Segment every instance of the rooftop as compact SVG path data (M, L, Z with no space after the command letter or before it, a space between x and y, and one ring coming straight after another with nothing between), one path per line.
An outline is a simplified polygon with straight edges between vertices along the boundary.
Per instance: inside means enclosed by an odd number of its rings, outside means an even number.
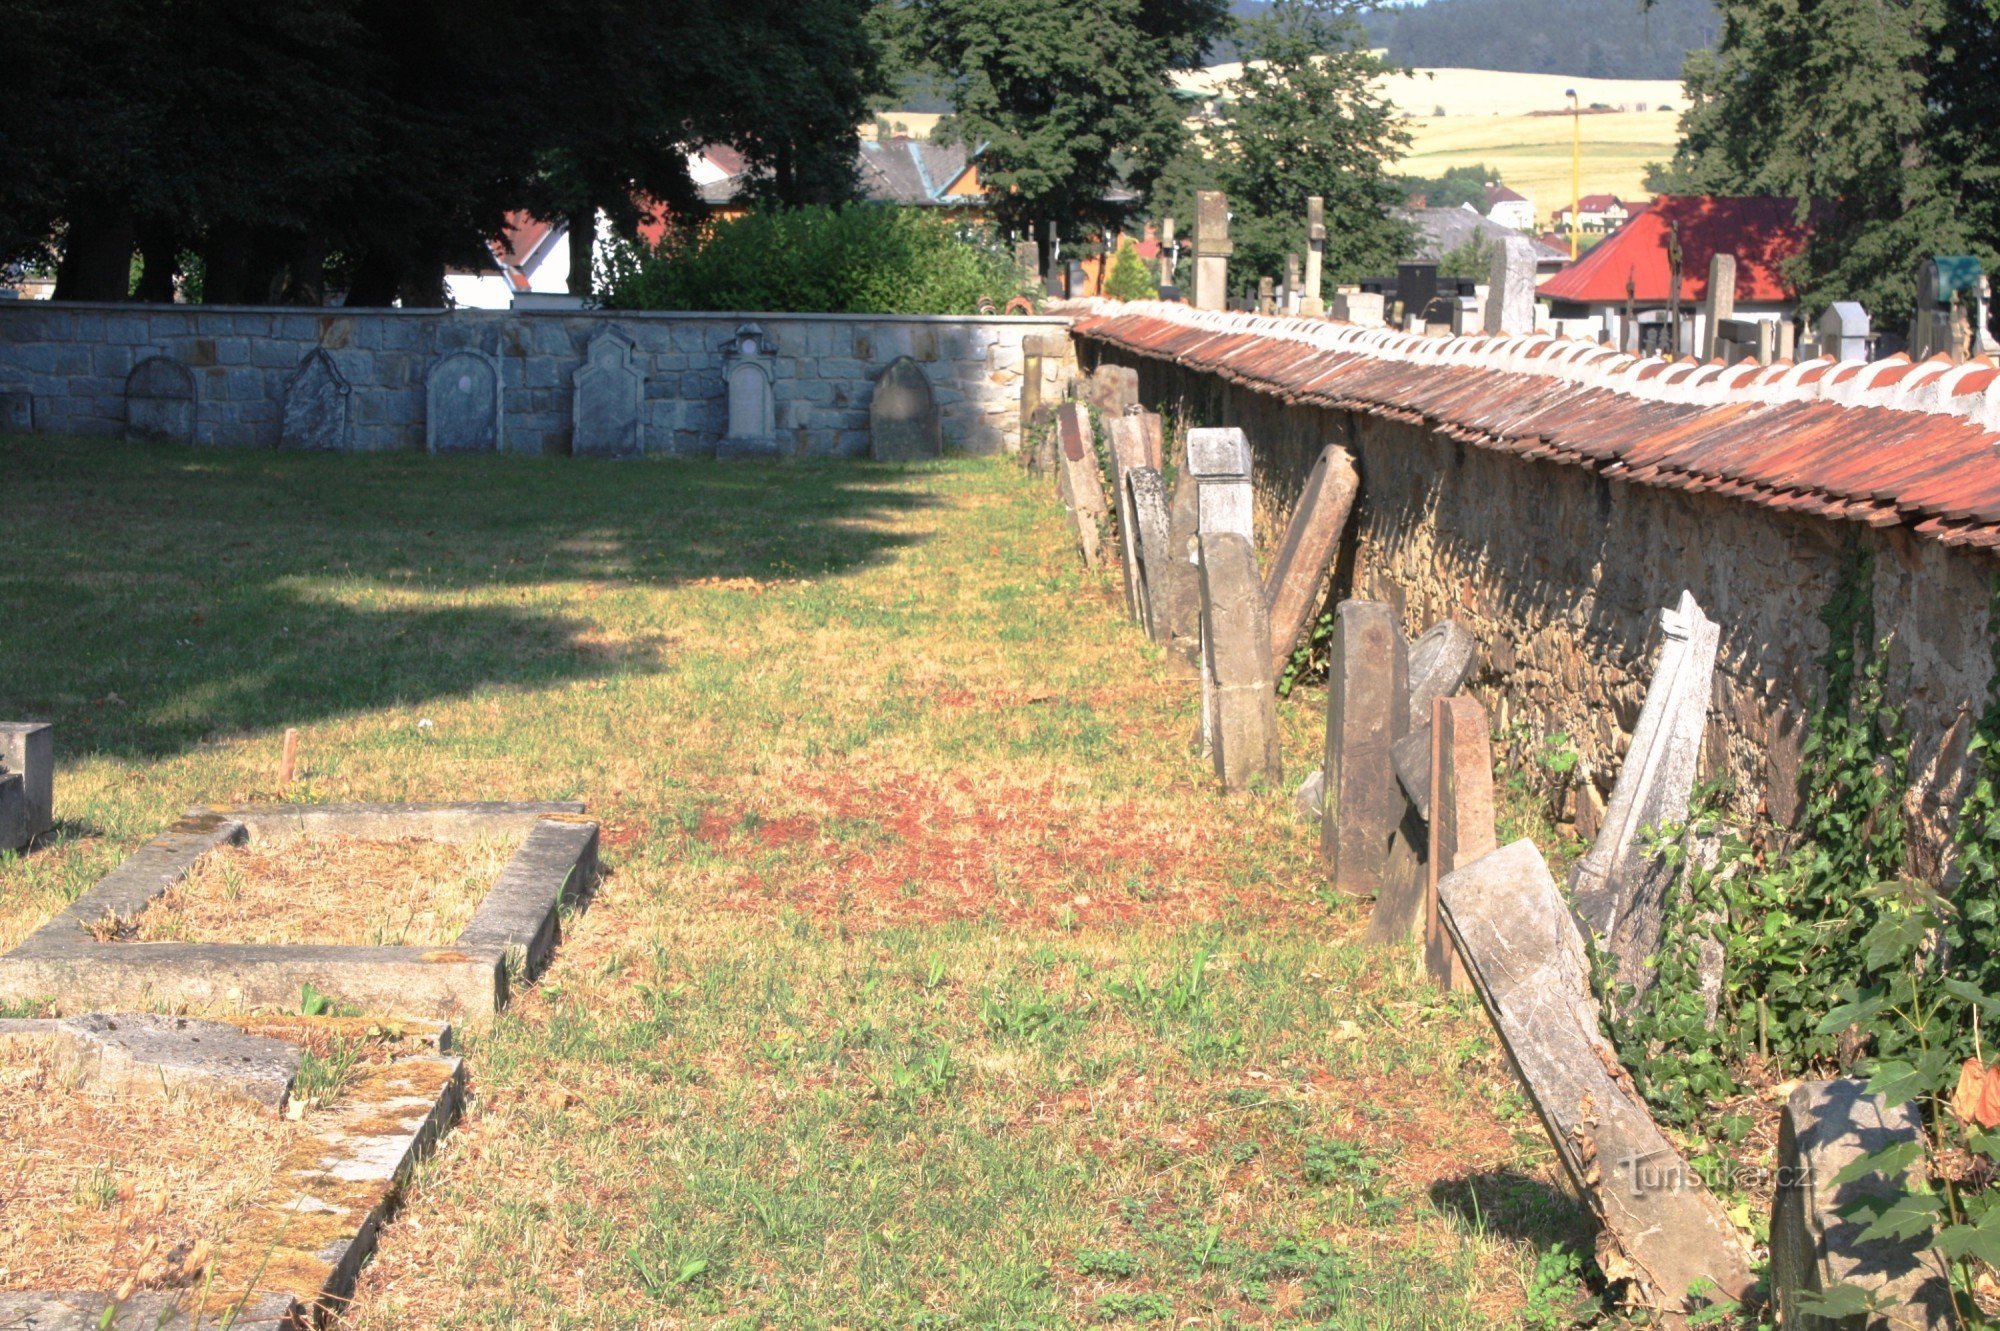
M1691 305L1704 299L1710 258L1719 252L1737 255L1735 300L1744 303L1782 304L1792 300L1792 291L1782 272L1782 264L1802 250L1810 228L1797 220L1794 201L1779 196L1662 196L1541 288L1541 295L1549 299L1595 303L1623 303L1629 276L1637 303L1655 305L1668 302L1671 276L1668 252L1669 228L1677 226L1683 255L1680 297Z

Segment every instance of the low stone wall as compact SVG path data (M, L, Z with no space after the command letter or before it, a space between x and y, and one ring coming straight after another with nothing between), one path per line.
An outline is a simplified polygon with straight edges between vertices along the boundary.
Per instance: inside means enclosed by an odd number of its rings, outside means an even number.
M1489 700L1501 732L1524 720L1539 737L1568 735L1589 778L1572 807L1581 831L1591 834L1638 718L1659 640L1657 615L1687 588L1723 630L1703 775L1727 774L1742 804L1790 824L1799 813L1805 718L1825 685L1820 663L1829 635L1818 614L1834 594L1850 541L1873 547L1877 633L1893 636L1890 700L1906 710L1915 786L1906 806L1920 873L1941 873L1971 727L1984 706L1990 670L1988 604L2000 560L1985 552L1944 546L1909 530L1774 512L1729 498L1609 479L1583 469L1474 447L1423 426L1371 414L1290 403L1181 365L1132 353L1078 332L1080 361L1134 366L1145 404L1192 424L1241 426L1254 447L1258 543L1266 552L1281 537L1312 462L1327 443L1342 443L1356 456L1362 483L1355 520L1328 595L1384 600L1399 608L1407 634L1452 616L1472 627L1483 647L1475 688Z
M930 382L947 446L978 455L1017 449L1021 340L1067 326L1052 318L561 311L368 310L127 304L109 305L0 301L0 394L27 394L37 432L85 435L123 434L136 416L170 434L211 445L274 448L284 436L288 390L317 352L326 352L320 401L345 411L340 445L355 451L422 450L427 441L427 382L440 360L457 352L475 376L480 362L498 368L501 451L561 455L572 451L576 375L592 342L609 331L631 345L614 372L635 372L641 383L637 413L645 454L710 456L729 429L725 354L742 324L755 322L769 345L772 425L781 454L846 457L868 452L870 402L876 377L900 355L916 359Z

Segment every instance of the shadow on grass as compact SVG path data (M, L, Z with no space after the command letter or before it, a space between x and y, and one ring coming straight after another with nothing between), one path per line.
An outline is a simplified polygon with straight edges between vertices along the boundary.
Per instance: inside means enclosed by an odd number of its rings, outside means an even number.
M1560 1188L1506 1167L1432 1184L1428 1194L1434 1208L1457 1216L1470 1228L1527 1242L1544 1251L1560 1242L1573 1252L1590 1253L1594 1241L1595 1221L1583 1203Z
M912 540L873 522L935 502L894 485L905 470L832 461L766 466L704 462L603 464L565 459L299 455L134 445L116 441L0 438L10 557L0 563L0 716L56 720L65 750L157 758L212 736L498 688L532 688L574 678L665 668L672 629L606 642L595 624L560 608L563 599L708 579L812 579L838 576L881 560Z

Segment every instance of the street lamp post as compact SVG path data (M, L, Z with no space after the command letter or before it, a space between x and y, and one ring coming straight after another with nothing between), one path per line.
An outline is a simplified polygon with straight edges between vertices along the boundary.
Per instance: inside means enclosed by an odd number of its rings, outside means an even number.
M1576 89L1568 89L1565 94L1569 98L1573 128L1572 159L1572 204L1570 246L1572 262L1580 256L1580 108Z

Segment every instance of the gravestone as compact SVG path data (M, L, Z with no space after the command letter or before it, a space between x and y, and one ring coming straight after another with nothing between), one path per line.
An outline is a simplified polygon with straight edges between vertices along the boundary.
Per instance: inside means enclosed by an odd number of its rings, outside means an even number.
M1270 276L1259 278L1256 308L1259 315L1270 316L1275 312L1274 281Z
M1281 779L1274 682L1268 664L1269 621L1250 540L1235 532L1203 533L1200 539L1200 580L1206 721L1214 769L1225 791L1244 791L1258 781L1274 785Z
M0 849L18 850L53 827L53 724L44 722L0 722Z
M1229 210L1227 196L1219 191L1198 191L1196 224L1194 238L1194 308L1202 310L1224 310L1227 304L1228 278L1228 258L1233 252L1233 244L1229 238Z
M1870 330L1870 319L1865 309L1854 301L1839 301L1831 304L1821 316L1818 325L1821 354L1829 356L1837 362L1866 361L1868 354L1867 347Z
M919 364L910 356L899 356L886 367L876 382L870 410L872 458L877 461L911 461L941 457L943 451L939 415L929 380Z
M1134 543L1127 550L1137 572L1139 618L1151 641L1163 642L1161 620L1162 586L1166 579L1170 556L1170 529L1169 498L1162 472L1151 466L1137 466L1126 472L1125 485Z
M717 445L716 456L719 460L750 460L775 458L781 453L776 432L773 359L776 349L755 322L740 324L723 350L727 399L727 431Z
M503 444L502 380L500 363L495 357L474 349L459 349L440 358L427 376L426 403L426 444L430 453L498 452Z
M1452 619L1445 619L1427 629L1411 644L1409 673L1411 714L1413 718L1428 718L1432 700L1456 694L1469 680L1477 658L1477 640L1468 628Z
M1325 790L1320 846L1336 888L1353 896L1369 896L1381 890L1388 881L1406 805L1393 770L1391 748L1408 729L1408 655L1393 607L1379 602L1347 600L1336 608L1329 658L1327 716L1324 756Z
M1095 449L1090 409L1080 403L1066 403L1057 411L1058 459L1058 489L1086 567L1097 568L1100 559L1101 523L1108 513Z
M1160 413L1142 408L1135 413L1140 425L1146 465L1158 470L1163 470L1165 463L1163 422Z
M1195 543L1199 533L1199 484L1189 468L1183 466L1178 474L1169 505L1168 546L1164 577L1158 581L1154 612L1156 639L1167 648L1169 665L1178 673L1191 676L1199 671L1199 593Z
M1138 416L1129 414L1107 420L1109 480L1117 508L1123 578L1127 611L1135 621L1143 623L1141 576L1139 568L1140 546L1135 515L1126 478L1131 471L1146 464L1143 430Z
M1489 287L1483 311L1483 331L1490 335L1522 335L1534 332L1536 325L1536 262L1532 242L1522 236L1509 236L1494 247L1490 268Z
M1733 254L1717 253L1711 256L1705 303L1705 331L1701 360L1706 361L1717 359L1720 351L1724 324L1734 318L1736 273L1736 260Z
M155 355L140 361L126 378L125 395L127 437L139 440L181 443L194 443L196 435L197 405L195 383L189 368L167 357Z
M1351 454L1336 444L1323 448L1294 507L1287 529L1268 576L1266 591L1270 607L1272 669L1281 673L1319 602L1321 588L1340 545L1360 482Z
M1900 1197L1929 1191L1922 1148L1926 1130L1916 1101L1888 1109L1884 1095L1869 1093L1863 1079L1803 1082L1791 1092L1781 1118L1770 1239L1772 1293L1786 1331L1841 1331L1848 1326L1926 1331L1954 1326L1948 1273L1933 1245L1936 1233L1927 1224L1907 1238L1860 1239L1870 1217L1850 1212L1861 1206L1885 1207ZM1841 1284L1857 1286L1877 1302L1876 1312L1864 1321L1828 1318L1803 1307L1802 1295L1815 1295ZM1860 1158L1901 1146L1920 1148L1899 1170L1874 1173L1836 1185L1840 1171Z
M1441 918L1571 1180L1600 1222L1599 1263L1609 1276L1634 1281L1633 1304L1678 1316L1686 1312L1692 1292L1707 1291L1739 1301L1753 1284L1746 1251L1727 1215L1697 1174L1657 1127L1620 1067L1616 1052L1601 1035L1583 938L1538 849L1525 838L1480 858L1439 880Z
M645 403L646 375L637 360L635 346L618 332L607 329L590 339L582 363L573 378L572 455L626 458L643 456L645 449Z
M1336 320L1362 327L1379 328L1386 326L1385 298L1381 292L1338 292L1334 299L1332 317ZM1489 310L1493 307L1489 296Z
M1648 855L1644 829L1685 821L1705 734L1720 628L1704 614L1690 592L1684 591L1677 608L1661 611L1662 644L1655 672L1606 810L1604 823L1588 852L1572 871L1570 884L1580 918L1597 934L1601 945L1616 961L1619 982L1632 986L1635 1000L1651 986L1654 971L1646 963L1657 947L1666 893L1675 875L1665 858Z
M1197 428L1187 431L1187 469L1197 482L1199 534L1233 532L1253 540L1252 522L1254 498L1251 485L1252 461L1248 439L1240 428Z
M282 451L347 451L351 449L350 406L352 387L327 349L316 348L307 353L287 380L279 446Z
M1082 400L1109 419L1120 418L1140 404L1138 371L1128 366L1101 364L1093 371L1084 385Z
M1434 699L1426 732L1432 740L1429 834L1423 925L1426 970L1434 981L1447 991L1470 986L1444 925L1438 903L1437 885L1443 877L1497 849L1490 728L1486 709L1475 699L1463 696Z
M1176 236L1176 220L1172 217L1166 217L1161 226L1159 248L1159 271L1158 284L1162 289L1175 286L1175 258L1178 248Z
M0 392L0 433L23 435L32 433L34 429L33 395L26 391L8 390Z
M1308 318L1322 318L1325 313L1322 291L1323 258L1326 238L1323 197L1310 195L1306 200L1308 249L1306 254L1302 296L1298 311Z

